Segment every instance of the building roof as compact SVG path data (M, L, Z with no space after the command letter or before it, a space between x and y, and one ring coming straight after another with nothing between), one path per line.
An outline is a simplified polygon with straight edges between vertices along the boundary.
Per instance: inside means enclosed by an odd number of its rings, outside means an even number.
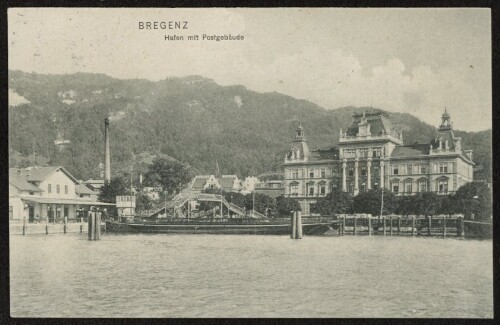
M339 152L338 148L332 148L328 149L319 149L311 151L309 158L309 161L333 160L338 160L339 158Z
M374 112L372 113L365 113L365 117L367 122L370 126L370 131L371 135L377 135L388 134L398 138L398 134L394 128L392 123L387 113L379 112ZM357 136L359 127L359 124L362 120L363 114L354 114L353 119L350 126L347 128L346 133L347 136Z
M59 170L63 172L76 183L79 181L72 175L62 166L51 166L49 167L30 167L23 169L16 168L12 168L13 172L19 175L24 175L25 179L30 182L40 182L44 180L53 173Z
M71 199L51 198L29 197L20 199L31 202L49 204L72 204L87 205L110 206L114 206L117 204L96 201L92 201L83 199L77 200L79 199Z
M284 188L268 189L257 189L257 187L254 191L255 193L262 194L275 198L285 194L285 190Z
M11 184L18 189L22 191L42 192L41 191L41 189L30 183L26 180L24 176L18 175L14 173L11 173L9 169L9 183Z
M97 195L97 193L89 188L89 187L83 184L77 184L75 187L75 192L78 194L84 194L93 195Z
M197 190L201 190L203 189L205 184L207 180L206 178L196 178L193 183L191 187L193 189Z
M395 146L395 147L391 154L391 158L407 157L411 157L423 155L428 155L429 153L430 145L428 144L412 144L414 145Z

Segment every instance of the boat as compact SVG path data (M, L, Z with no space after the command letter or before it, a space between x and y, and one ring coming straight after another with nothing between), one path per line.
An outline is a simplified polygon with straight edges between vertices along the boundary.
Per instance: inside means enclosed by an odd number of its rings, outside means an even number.
M119 217L115 220L106 220L106 231L113 233L179 233L202 234L264 234L283 235L291 233L291 218L269 218L253 209L248 211L241 207L229 202L221 195L205 193L194 193L187 191L178 194L170 201L160 205L155 208L128 216L119 213ZM302 232L306 235L314 235L323 234L336 226L336 221L329 219L311 218L302 218ZM211 211L192 213L190 201L195 201L215 202L215 206ZM124 207L134 200L125 196L125 199L117 199L117 207ZM227 217L215 212L222 211L222 206L226 206Z
M182 219L163 221L151 221L135 219L128 222L110 221L106 221L106 231L113 233L176 233L199 234L253 234L276 235L289 235L291 232L291 222L267 220L224 219L220 220L188 220ZM334 227L335 221L324 221L322 222L307 222L302 224L303 233L306 235L319 235L323 234Z

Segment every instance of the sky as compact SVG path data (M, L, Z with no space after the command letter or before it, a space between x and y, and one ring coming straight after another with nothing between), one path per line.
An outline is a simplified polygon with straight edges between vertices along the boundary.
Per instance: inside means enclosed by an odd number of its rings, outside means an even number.
M61 74L79 72L103 73L119 79L143 78L155 81L174 76L202 75L222 85L241 85L258 92L278 92L313 102L329 110L345 106L371 106L394 112L409 113L434 126L438 126L444 109L450 113L455 129L477 131L491 128L492 93L491 84L491 17L489 9L425 9L305 8L228 9L220 8L201 9L73 8L11 8L8 12L9 69L40 73ZM139 22L188 21L187 30L139 29ZM244 41L218 41L200 40L203 35L243 35ZM165 41L165 35L183 36L185 41ZM187 41L187 35L199 35L200 41Z

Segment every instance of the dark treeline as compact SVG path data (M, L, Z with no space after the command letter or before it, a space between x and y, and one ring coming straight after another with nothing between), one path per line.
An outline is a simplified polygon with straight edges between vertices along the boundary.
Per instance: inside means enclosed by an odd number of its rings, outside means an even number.
M330 147L338 142L339 128L345 129L350 122L352 114L361 112L364 108L347 107L334 110L326 110L310 102L277 93L257 93L240 86L221 86L203 77L172 78L156 82L144 80L117 80L101 74L46 75L9 71L9 87L30 102L9 108L9 166L27 166L33 163L33 151L37 152L37 164L63 165L79 179L99 178L98 164L103 161L104 147L104 117L111 116L110 128L112 173L127 176L131 165L135 173L144 172L155 157L167 156L189 165L192 170L203 174L214 173L216 160L223 174L236 174L241 177L279 170L297 125L301 120L311 149ZM456 132L462 137L463 147L473 149L477 169L474 179L491 179L491 130L476 133ZM434 136L435 128L408 114L390 113L396 128L404 131L405 143L428 143ZM59 137L72 141L68 148L60 152L53 143Z

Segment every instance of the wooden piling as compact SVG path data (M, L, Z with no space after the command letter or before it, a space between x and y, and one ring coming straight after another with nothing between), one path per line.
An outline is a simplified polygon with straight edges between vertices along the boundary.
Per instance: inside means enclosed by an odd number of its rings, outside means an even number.
M303 234L302 228L301 213L299 210L297 213L297 239L302 239L302 232Z
M81 235L83 232L83 217L79 218L81 219L80 222L81 220L80 225L80 231Z
M466 236L465 227L464 218L462 217L460 217L460 237L464 237Z
M386 233L386 220L385 216L382 217L383 223L383 234L385 237Z
M96 212L95 215L96 220L95 233L95 240L100 240L101 234L101 212Z
M372 234L371 218L371 216L366 217L368 218L368 235L371 236Z
M443 216L443 221L442 219L443 225L443 238L447 237L446 236L446 216Z
M22 230L24 236L26 233L26 217L24 217L23 220L23 225Z
M95 236L95 214L93 213L89 213L88 218L88 239L90 240L94 240Z
M430 216L428 216L428 236L431 236L431 231L432 221L432 217Z
M296 239L296 212L293 212L291 219L291 239Z
M354 216L353 221L353 234L355 237L356 233L357 219L357 218L358 217Z
M412 216L412 236L415 236L415 232L416 218L415 216Z
M64 224L63 229L65 235L67 232L67 218L65 215L64 220Z
M398 221L397 234L400 235L401 231L401 216L398 216Z
M390 225L390 236L394 235L393 234L393 217L391 216L389 217Z

